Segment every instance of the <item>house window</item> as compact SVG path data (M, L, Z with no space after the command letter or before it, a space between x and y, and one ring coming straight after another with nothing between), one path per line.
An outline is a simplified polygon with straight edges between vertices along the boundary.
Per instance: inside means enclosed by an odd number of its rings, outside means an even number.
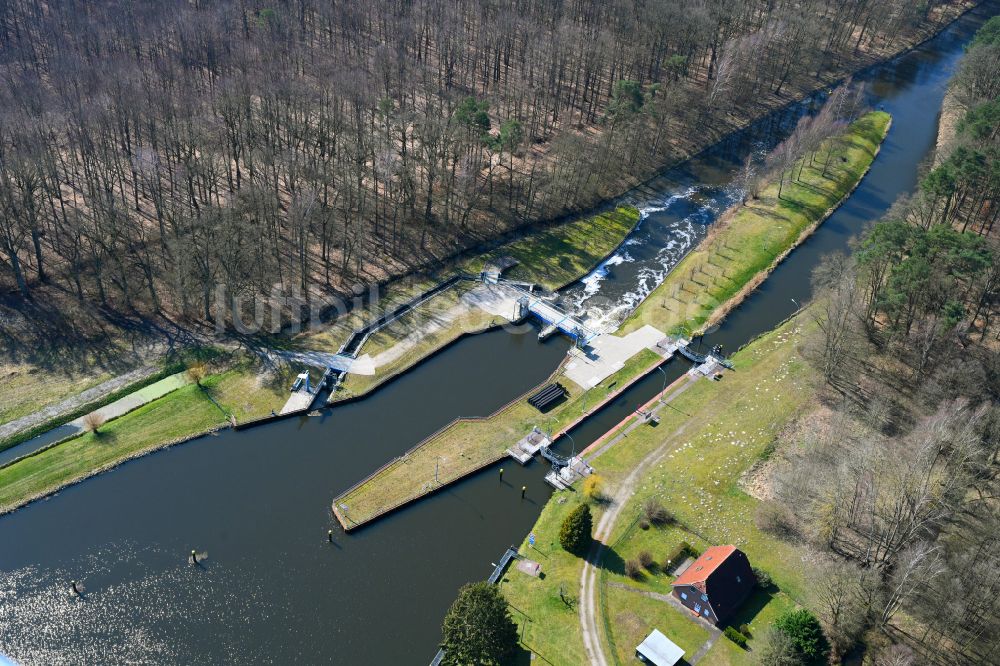
M694 608L694 609L696 613L700 613L701 611L701 606L700 604L696 604Z
M687 598L687 594L683 592L681 592L680 595L681 599L686 600Z
M707 594L702 594L701 596L701 600L707 602L708 600L708 598Z
M708 617L710 616L710 612L708 608L706 608L703 613L704 615L704 616Z

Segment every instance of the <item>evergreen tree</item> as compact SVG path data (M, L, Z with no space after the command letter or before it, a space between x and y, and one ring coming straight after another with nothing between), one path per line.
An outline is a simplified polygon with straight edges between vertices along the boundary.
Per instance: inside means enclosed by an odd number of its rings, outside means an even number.
M484 581L465 585L460 589L458 597L445 616L442 628L443 639L441 646L445 652L443 664L455 666L500 664L515 649L518 641L517 628L509 613L506 601L497 587Z
M561 546L569 552L581 556L585 554L592 541L592 518L589 506L585 504L581 504L568 515L561 526L559 538Z
M816 617L809 611L805 609L786 612L777 619L773 625L775 629L786 634L805 663L821 663L825 661L830 648L828 642Z

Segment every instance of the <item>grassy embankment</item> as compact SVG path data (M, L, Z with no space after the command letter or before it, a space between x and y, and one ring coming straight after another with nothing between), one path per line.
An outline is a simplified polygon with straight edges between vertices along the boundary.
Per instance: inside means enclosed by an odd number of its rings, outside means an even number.
M585 392L565 378L559 379L570 391L567 400L546 414L541 414L527 403L527 393L488 417L458 419L351 490L335 498L334 505L349 527L353 528L500 459L505 455L506 449L528 434L534 425L548 432L559 432L626 388L628 382L639 377L663 359L652 351L644 350L626 362L622 369ZM558 369L548 381L554 381L562 372Z
M800 179L786 186L779 200L776 183L763 188L759 200L728 215L700 246L690 253L628 320L624 333L651 324L663 330L690 331L710 320L718 319L764 279L775 264L820 223L858 183L874 159L891 119L886 113L877 112L866 115L836 139L831 167L823 177L821 164L804 167ZM648 351L633 358L624 368L585 394L569 381L571 394L566 402L542 417L522 399L485 419L459 421L334 500L336 505L347 504L349 525L361 524L501 458L505 449L525 435L534 424L552 432L582 416L584 403L592 407L606 396L611 386L617 391L650 369L656 355ZM433 480L438 459L447 467L445 475L439 472L437 484ZM536 257L547 258L550 252L527 245ZM677 292L679 297L670 299L663 295Z
M615 210L586 217L553 227L505 245L489 253L464 260L437 278L445 279L456 271L478 274L489 260L504 256L511 256L520 263L505 274L512 279L537 283L551 291L581 278L617 247L638 222L639 210L629 207L620 207ZM461 296L476 288L475 284L461 282L409 312L372 336L359 351L359 355L368 354L383 362L377 367L375 375L349 375L338 397L345 398L363 394L412 367L423 359L465 334L483 331L504 320L464 301ZM304 335L295 342L300 348L338 348L363 317L358 317L352 327L342 326L318 335ZM382 311L387 310L432 287L437 281L424 278L409 281L377 304ZM378 315L368 312L370 320ZM398 352L389 352L398 346Z
M777 587L754 593L732 623L747 623L757 637L781 611L803 598L804 586L797 548L757 530L752 517L757 500L745 493L739 482L744 473L767 454L783 427L813 401L816 373L799 357L798 348L815 326L801 315L759 339L733 357L737 370L721 383L697 382L675 397L671 409L661 409L659 427L639 427L594 462L610 494L647 455L662 455L631 496L614 528L599 579L599 599L604 648L618 664L631 661L635 645L654 627L666 633L690 655L708 638L708 632L670 605L647 595L668 593L672 578L655 566L637 581L625 576L624 562L646 550L660 565L682 540L701 550L711 543L734 543L745 551L753 564L770 572ZM748 292L855 187L871 164L890 123L887 114L869 114L851 127L834 154L833 182L822 178L821 172L806 166L801 182L786 186L779 201L776 183L762 189L760 200L731 214L693 253L689 254L625 324L626 332L648 323L677 332L693 332L719 319ZM522 543L522 553L536 553L548 576L541 580L510 572L503 585L522 627L524 646L555 665L586 662L578 608L561 600L560 589L574 598L579 591L583 562L560 548L557 534L564 516L577 504L577 495L559 492L547 504L532 531L538 537L534 549ZM678 525L643 530L635 525L643 502L654 495L678 518ZM748 653L720 637L701 664L750 664ZM596 525L603 507L594 505Z
M549 290L559 289L583 277L614 250L639 221L640 212L633 207L622 206L614 210L579 219L562 225L555 226L508 244L486 255L487 260L505 256L513 257L520 263L504 274L511 279L536 283ZM465 266L467 271L477 273L483 261L475 260Z
M671 407L660 410L660 425L639 427L594 462L610 495L640 461L661 451L663 456L640 483L616 523L600 577L602 615L608 631L602 642L620 663L628 663L635 647L653 627L661 630L690 654L708 639L708 632L667 603L650 598L642 593L669 593L671 577L655 568L637 581L625 576L624 562L647 550L660 565L683 540L702 550L711 543L734 543L747 553L752 563L772 573L778 589L756 593L744 606L736 624L747 622L758 636L780 610L793 605L803 594L799 554L794 547L756 529L752 515L758 501L745 493L739 482L744 472L765 455L784 426L812 401L815 372L798 356L797 349L813 325L802 315L759 339L733 357L737 370L721 382L696 381L671 401ZM564 516L577 505L579 494L561 491L548 502L532 531L537 538L534 548L522 543L521 552L541 562L547 577L537 580L511 570L502 585L511 604L523 612L513 614L523 626L523 644L552 664L576 664L585 662L578 610L560 600L560 588L575 597L579 592L583 560L561 550L557 535ZM656 496L680 521L671 527L643 530L634 523L645 499ZM708 654L709 663L750 663L749 655L721 638ZM596 524L603 510L599 502L593 506Z
M187 385L105 424L97 435L88 432L0 469L0 513L4 512L148 451L226 426L230 415L242 420L268 414L271 409L278 409L288 397L285 383L261 384L256 366L247 361L236 364L223 372L211 375L202 382L203 388Z
M799 177L786 182L778 199L778 182L773 182L762 188L758 198L725 214L713 227L706 239L680 261L654 293L644 301L624 324L622 332L630 332L648 323L672 333L690 334L706 328L719 320L762 282L778 262L821 223L853 189L870 167L890 124L890 116L883 112L871 112L859 119L836 139L827 176L822 175L827 146L819 149L815 165L806 164L799 175L799 164L790 171Z
M231 415L239 422L265 416L285 404L290 377L275 377L274 381L262 382L261 369L247 359L230 365L225 371L210 375L203 382L204 392L193 386L184 387L104 425L100 435L85 434L66 441L40 453L0 469L0 513L9 510L142 453L227 426ZM639 219L637 209L623 209L610 213L589 217L552 228L499 249L494 253L514 256L526 264L522 270L553 287L552 280L569 281L585 274L584 261L593 265L618 245ZM355 327L361 326L372 313L361 308L347 316L322 334L302 337L299 347L337 349ZM397 373L462 334L462 330L452 326L398 358L392 372ZM399 282L378 304L383 308L402 303L435 284L428 278L415 278ZM88 377L85 384L69 386L60 383L59 390L78 392L109 377ZM450 270L480 270L485 257L467 259L467 264ZM10 400L10 413L23 412L29 402ZM570 259L559 257L560 252L574 254ZM59 395L54 389L48 393Z
M83 392L113 378L115 373L99 369L91 373L46 372L37 367L26 364L5 364L0 371L0 380L5 388L0 396L0 423L6 423L38 411L40 405L55 403Z

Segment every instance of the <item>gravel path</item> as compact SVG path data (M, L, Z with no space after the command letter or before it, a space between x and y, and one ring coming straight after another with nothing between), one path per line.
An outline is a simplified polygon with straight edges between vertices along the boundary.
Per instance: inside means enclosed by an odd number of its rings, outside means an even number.
M0 440L4 440L18 433L74 411L82 406L95 401L106 395L150 376L159 371L159 366L144 366L118 376L57 403L50 405L30 414L0 425Z
M606 549L605 542L609 539L614 527L627 501L634 493L644 473L677 445L674 439L686 429L686 422L667 438L664 443L644 458L629 474L615 491L607 511L602 514L594 533L594 543L586 559L581 576L581 583L579 611L584 646L590 662L594 666L608 666L601 640L601 634L598 605L597 601L600 569ZM651 410L656 413L683 391L693 380L689 380ZM644 423L640 419L627 430L630 431ZM620 436L611 441L617 442ZM606 450L606 445L599 452Z

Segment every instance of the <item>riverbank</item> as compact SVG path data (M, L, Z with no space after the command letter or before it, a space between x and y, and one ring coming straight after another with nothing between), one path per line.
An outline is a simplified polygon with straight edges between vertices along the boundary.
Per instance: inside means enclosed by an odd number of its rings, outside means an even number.
M661 566L683 541L701 549L710 544L733 543L745 551L753 564L771 573L778 587L755 594L742 610L737 623L747 622L758 637L780 609L793 606L805 593L796 547L758 530L752 517L758 501L746 493L741 484L744 472L765 456L785 424L811 403L817 383L816 372L799 356L798 349L815 324L808 314L799 314L731 357L737 370L721 382L682 382L667 390L658 426L639 425L590 461L602 476L604 499L591 503L596 526L613 509L617 517L599 537L606 545L600 556L592 599L579 591L586 561L562 550L557 537L563 518L582 500L579 493L559 492L547 503L532 531L536 544L522 543L520 552L542 563L545 579L527 577L515 571L505 577L502 588L510 603L522 612L512 614L521 627L522 645L551 664L589 663L581 622L582 606L592 601L600 640L611 663L628 663L636 645L655 627L686 649L688 658L709 640L709 632L672 606L654 598L669 593L672 578ZM644 501L655 496L677 519L671 526L642 529L639 523ZM703 664L750 664L751 655L720 640L709 648ZM651 553L657 565L644 570L636 580L625 574L625 561L638 559L641 552ZM630 428L635 419L628 419L608 434L613 439Z
M779 197L779 183L773 182L762 188L757 198L731 209L719 219L703 242L680 261L653 293L640 304L622 326L623 333L651 324L665 331L689 336L699 333L722 319L751 292L758 287L791 250L801 243L848 198L871 167L891 126L891 117L883 112L871 112L856 121L843 134L830 139L817 152L821 158L803 157L788 171L796 176L783 186ZM834 150L829 169L825 168L827 148Z
M162 448L203 436L231 425L234 418L241 420L262 416L280 408L287 397L286 380L282 375L269 384L260 368L248 359L228 364L227 370L205 377L200 386L189 384L129 411L101 426L98 434L86 433L69 438L18 459L0 469L0 514L12 511L30 502L108 470L126 461Z
M933 160L933 166L938 166L946 160L954 147L958 124L969 110L959 101L953 85L950 85L943 99L941 111L938 121L938 131L936 139Z
M892 119L884 112L871 112L852 124L844 133L827 141L832 165L824 175L824 163L811 164L806 156L790 170L801 174L778 195L777 182L762 188L759 199L728 214L698 247L688 254L629 319L622 332L633 332L645 327L688 335L707 322L718 321L762 283L769 273L853 192L874 161ZM648 348L627 359L623 367L588 390L576 382L567 381L568 399L542 415L526 402L527 395L487 418L455 423L421 443L416 449L392 461L335 498L332 509L345 529L353 529L501 459L505 451L536 427L557 435L595 411L608 397L653 371L664 359ZM675 294L671 303L660 296L665 293ZM681 292L692 294L689 298L680 297ZM447 473L440 474L443 460Z
M202 380L203 391L178 390L104 424L101 435L83 434L60 441L0 468L0 513L4 513L152 451L209 434L237 422L252 421L282 409L293 374L289 368L266 370L247 358L225 366ZM518 260L518 276L553 287L577 280L615 250L639 221L639 210L622 206L616 210L581 218L542 232L535 238L523 238L480 256L469 258L447 269L447 274L480 270L492 259L506 255ZM335 394L333 401L356 397L369 392L467 334L488 329L497 318L467 306L459 316L442 322L432 333L422 337L373 376L350 376L346 389ZM307 334L296 340L294 347L336 352L354 328L435 284L431 277L405 282L375 303L357 309L325 331ZM436 297L416 310L423 323L441 316L442 310L455 310L453 301ZM413 333L405 321L374 339L386 349Z

